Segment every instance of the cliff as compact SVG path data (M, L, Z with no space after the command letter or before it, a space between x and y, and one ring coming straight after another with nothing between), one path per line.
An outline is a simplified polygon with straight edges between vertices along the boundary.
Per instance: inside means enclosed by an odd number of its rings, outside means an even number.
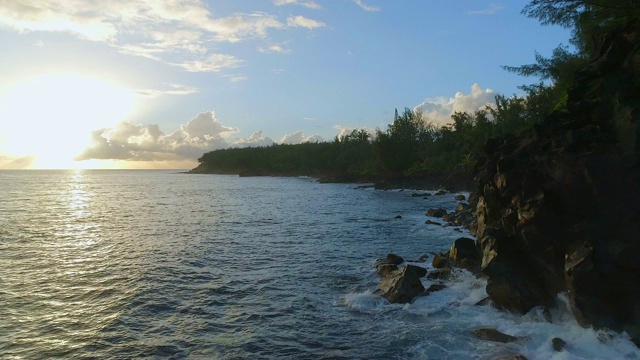
M553 306L558 293L567 292L578 321L582 324L629 332L636 343L640 343L640 164L640 24L636 22L620 27L602 39L595 55L584 69L577 74L574 85L569 91L566 110L553 113L546 121L519 135L490 141L485 145L485 157L475 166L479 199L477 210L477 247L482 256L482 271L489 277L487 292L495 306L507 310L524 313L536 305Z

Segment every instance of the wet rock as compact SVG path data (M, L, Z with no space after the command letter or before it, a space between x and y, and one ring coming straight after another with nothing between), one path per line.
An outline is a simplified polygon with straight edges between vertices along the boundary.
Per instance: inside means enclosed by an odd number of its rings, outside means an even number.
M410 264L405 266L409 269L408 270L412 271L420 278L425 277L427 274L427 269L419 266L411 265Z
M433 271L427 274L427 279L434 280L448 279L451 275L451 270L449 269L440 269L436 271Z
M552 339L552 347L556 352L560 352L564 350L565 349L567 344L566 343L563 339L556 337Z
M393 218L397 219L401 219L403 217L401 215L397 215Z
M432 266L437 269L441 269L450 267L451 265L449 260L447 256L443 255L435 255L432 261Z
M425 223L425 224L430 225L439 225L441 226L442 224L438 222L430 220L426 220Z
M394 271L398 269L397 265L391 264L382 264L378 266L376 266L376 272L379 276L383 277L388 275Z
M382 278L376 291L377 294L383 297L392 303L409 303L418 295L425 291L424 287L421 282L419 276L410 267L406 266L393 272Z
M429 293L440 291L446 288L447 288L447 286L443 284L433 284L429 286L429 287L426 291L427 295Z
M478 339L496 342L507 343L515 342L527 339L523 337L517 337L505 334L495 329L491 328L479 328L481 329L476 329L472 331L472 335Z
M447 191L445 190L440 190L436 192L435 195L442 195L447 194Z
M446 215L447 215L447 211L445 209L439 208L432 208L427 210L426 215L432 217L436 217L440 218Z
M458 203L455 210L456 213L460 213L470 208L470 205L460 202L462 203Z
M479 255L474 239L466 238L462 237L457 239L452 245L449 251L449 258L458 263L464 259L469 259L474 261L478 259Z
M386 258L386 262L387 264L391 264L398 265L406 261L401 257L395 254L389 253Z
M457 195L455 198L456 201L464 201L466 199L465 195L459 194L461 195Z

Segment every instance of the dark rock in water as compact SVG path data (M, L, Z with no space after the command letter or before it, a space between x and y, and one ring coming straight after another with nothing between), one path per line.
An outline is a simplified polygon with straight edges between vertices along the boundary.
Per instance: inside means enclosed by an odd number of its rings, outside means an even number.
M439 225L441 226L442 224L438 222L430 220L426 220L425 223L425 224L430 225Z
M481 329L476 329L472 331L473 336L479 339L489 341L505 343L509 343L527 339L523 337L517 337L509 335L502 333L495 329L491 328L479 328Z
M461 195L457 195L455 198L456 201L464 201L466 199L465 195L459 194Z
M406 261L401 257L395 254L389 253L386 258L386 262L387 264L391 264L398 265Z
M447 268L451 266L450 262L448 258L448 257L441 255L435 255L432 261L432 266L437 269Z
M440 291L446 288L447 288L447 286L443 284L433 284L429 286L429 287L426 291L426 293L428 293Z
M401 215L397 215L396 214L395 219L400 219L403 217Z
M405 266L409 269L408 270L412 271L420 278L425 277L427 274L427 269L419 266L411 265L410 264Z
M460 202L456 207L455 211L456 213L460 213L470 208L470 205L465 203Z
M409 303L414 298L420 294L425 290L418 275L410 267L406 266L395 271L382 278L378 286L376 293L387 299L390 303Z
M383 277L389 274L398 269L397 265L391 264L382 264L377 266L376 267L376 272L379 276Z
M440 270L430 272L426 277L431 280L442 279L446 279L450 277L451 275L451 270L449 269L438 269Z
M436 192L435 195L442 195L447 194L447 191L445 190L440 190Z
M430 208L426 213L427 216L436 217L442 217L446 215L447 213L448 212L444 209L440 208Z
M556 338L558 337L552 339L552 346L555 351L559 352L563 351L566 347L566 342L560 338Z
M493 306L493 303L490 297L487 297L483 299L474 304L476 306Z
M452 245L449 252L449 258L456 262L459 262L465 259L477 260L479 256L479 253L474 240L469 238L462 237L457 239Z

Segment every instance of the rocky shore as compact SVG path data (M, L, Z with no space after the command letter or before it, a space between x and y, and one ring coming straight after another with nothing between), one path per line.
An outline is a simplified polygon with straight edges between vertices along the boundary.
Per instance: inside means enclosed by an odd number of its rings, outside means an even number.
M485 147L485 158L479 160L475 169L475 194L452 215L441 209L431 209L432 224L453 224L467 227L477 239L459 238L452 246L450 252L433 257L432 266L441 270L434 274L407 266L397 269L398 259L391 255L375 264L382 279L377 293L394 303L430 293L420 282L420 276L444 277L451 267L462 267L487 278L487 304L505 311L524 314L535 307L554 308L559 294L566 294L576 319L582 325L628 333L636 344L640 343L640 166L640 23L630 23L602 39L598 53L579 74L568 95L567 110L555 112L544 122L523 133L505 138L490 140ZM553 348L564 348L562 339L554 340ZM500 339L511 339L494 333ZM493 331L484 331L480 337Z

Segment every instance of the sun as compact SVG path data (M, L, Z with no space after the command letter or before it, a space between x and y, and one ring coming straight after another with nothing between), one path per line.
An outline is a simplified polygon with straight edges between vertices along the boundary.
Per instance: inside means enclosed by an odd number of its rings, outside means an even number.
M48 169L94 167L96 163L77 162L72 159L82 152L89 142L92 131L112 126L123 120L132 113L135 103L135 96L133 92L101 78L78 74L60 73L61 74L42 75L22 80L0 93L0 155L4 153L14 157L31 157L35 160L30 167Z

